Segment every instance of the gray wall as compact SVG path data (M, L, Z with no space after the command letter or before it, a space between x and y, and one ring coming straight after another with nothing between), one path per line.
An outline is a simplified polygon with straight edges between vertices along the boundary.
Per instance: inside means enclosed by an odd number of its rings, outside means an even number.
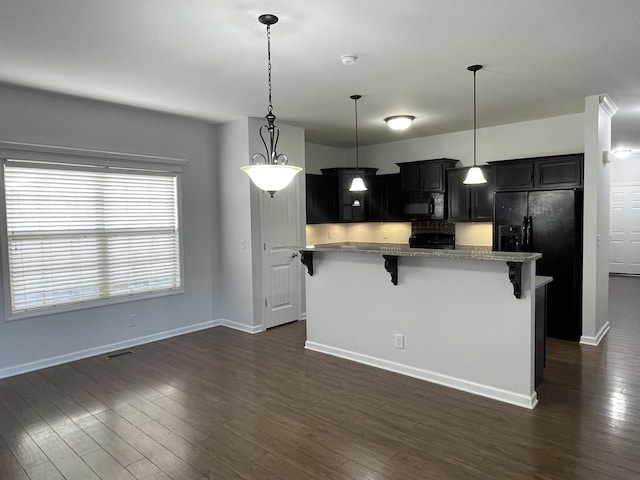
M0 377L27 369L39 368L48 362L56 363L112 346L116 347L160 337L167 332L174 333L197 328L204 322L211 322L220 317L215 300L219 286L216 273L219 267L218 196L216 189L216 127L202 122L130 108L0 85L0 140L188 159L182 178L182 198L185 286L184 294L6 322L4 304L0 310ZM136 314L136 326L128 327L129 314Z

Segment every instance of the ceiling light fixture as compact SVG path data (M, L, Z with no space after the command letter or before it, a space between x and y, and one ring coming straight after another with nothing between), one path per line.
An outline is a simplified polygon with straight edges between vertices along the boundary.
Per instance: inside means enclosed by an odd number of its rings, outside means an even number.
M384 119L384 120L392 130L405 130L409 128L412 124L416 117L409 115L397 115L395 116L391 116Z
M359 174L359 154L358 131L358 117L357 102L361 97L361 95L351 95L350 98L354 100L355 110L355 133L356 155L356 177L353 178L349 191L356 192L362 191L366 191L367 189L362 177Z
M358 57L354 55L342 55L341 58L342 63L347 66L350 66L356 63L358 59Z
M476 89L476 72L482 68L482 65L472 65L466 68L473 73L473 83L474 87L473 94L473 110L474 114L473 137L473 166L468 171L463 183L468 185L488 183L480 167L478 167L476 163L477 143L476 138L477 132Z
M613 153L615 154L617 158L622 159L628 158L631 156L632 152L632 150L628 149L623 149L621 150L615 150Z
M261 153L254 154L252 158L252 165L241 167L241 170L248 174L252 182L259 188L267 192L273 197L274 193L286 187L303 168L288 165L288 156L277 153L277 144L279 137L279 130L275 123L276 117L273 112L272 99L271 65L270 26L278 22L278 17L271 14L263 14L257 18L263 24L267 26L268 66L268 111L265 117L267 124L260 127L259 133L266 152L266 156Z

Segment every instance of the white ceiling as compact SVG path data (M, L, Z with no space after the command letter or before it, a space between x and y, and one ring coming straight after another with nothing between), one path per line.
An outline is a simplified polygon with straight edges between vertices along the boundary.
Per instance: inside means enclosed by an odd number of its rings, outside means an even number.
M219 123L249 116L260 117L266 115L266 28L256 20L261 13L276 13L281 21L272 28L273 106L279 122L304 127L308 142L350 147L354 141L354 110L350 94L358 94L360 144L365 145L473 128L472 96L473 76L465 67L477 63L486 66L477 74L478 127L581 112L585 97L608 92L620 109L613 122L613 148L640 148L640 0L545 0L527 1L505 0L269 0L0 0L0 81L40 89L189 116ZM390 131L381 119L401 112L417 116L412 129L402 133ZM339 59L347 53L360 57L357 63L347 68Z

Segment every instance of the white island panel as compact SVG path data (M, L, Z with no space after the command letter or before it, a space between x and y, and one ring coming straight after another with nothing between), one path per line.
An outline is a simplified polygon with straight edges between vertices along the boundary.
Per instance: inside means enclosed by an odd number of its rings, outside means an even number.
M514 296L506 262L498 261L402 256L398 258L398 285L394 286L383 267L384 261L381 255L344 252L314 251L314 276L307 275L307 348L360 362L532 409L537 401L534 383L534 310L535 261L522 262L521 299ZM395 348L395 334L404 335L404 349Z

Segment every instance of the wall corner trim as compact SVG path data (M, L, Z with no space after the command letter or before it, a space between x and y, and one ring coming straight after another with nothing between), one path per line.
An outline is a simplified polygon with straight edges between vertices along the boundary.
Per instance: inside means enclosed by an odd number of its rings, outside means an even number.
M619 109L618 107L609 96L608 94L604 94L599 96L599 103L603 110L611 117L615 115Z
M599 344L606 335L610 329L610 324L608 320L596 335L595 337L585 336L581 336L579 343L583 345L594 346L598 346Z

